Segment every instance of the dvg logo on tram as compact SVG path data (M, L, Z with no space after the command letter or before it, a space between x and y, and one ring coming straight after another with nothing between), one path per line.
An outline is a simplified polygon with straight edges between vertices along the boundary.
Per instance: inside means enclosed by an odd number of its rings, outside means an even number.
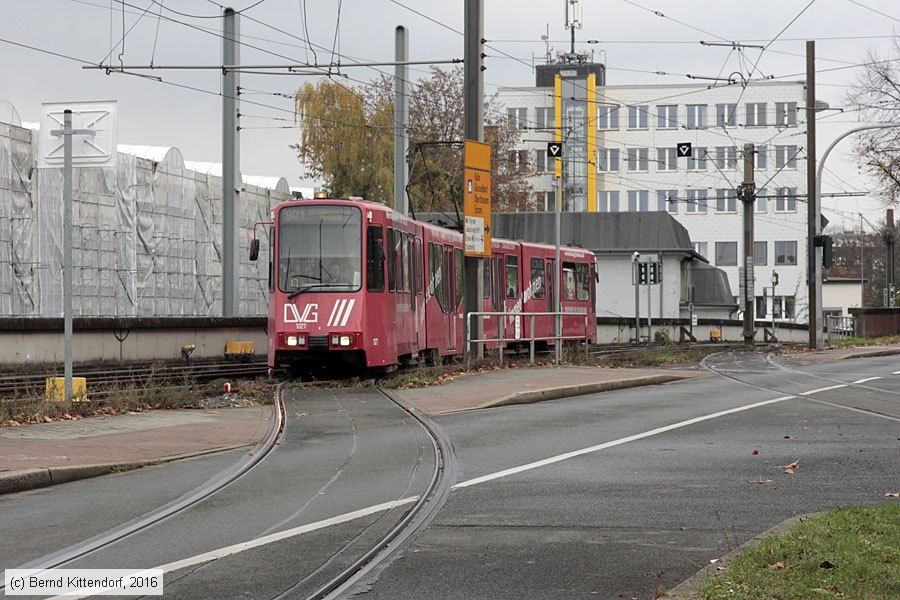
M292 304L284 304L284 315L283 319L285 323L316 323L318 319L318 304L313 303L305 305L305 307L301 316L296 305Z

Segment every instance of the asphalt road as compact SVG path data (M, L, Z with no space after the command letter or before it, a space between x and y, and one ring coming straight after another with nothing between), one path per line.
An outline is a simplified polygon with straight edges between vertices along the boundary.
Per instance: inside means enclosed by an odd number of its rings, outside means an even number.
M736 353L713 356L710 365L725 375L672 384L444 416L436 419L452 439L461 465L456 489L432 525L357 597L369 598L652 598L659 590L672 587L728 551L790 516L853 504L876 504L900 486L900 360L885 357L804 366L759 354ZM290 399L285 437L274 452L244 478L187 512L66 567L145 568L175 563L165 577L167 598L302 598L329 573L349 562L401 516L408 504L346 517L333 524L325 520L419 493L425 486L434 459L424 433L411 419L372 390L325 390ZM5 568L23 564L161 504L222 469L234 457L222 455L0 498L0 561ZM231 548L215 561L193 556L255 539L249 548ZM798 461L792 475L781 467Z

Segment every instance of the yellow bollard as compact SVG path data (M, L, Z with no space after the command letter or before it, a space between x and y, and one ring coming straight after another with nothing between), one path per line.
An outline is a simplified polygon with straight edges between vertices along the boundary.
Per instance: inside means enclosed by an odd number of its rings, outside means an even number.
M47 402L65 402L65 377L52 377L46 379L45 398ZM72 377L72 402L89 402L86 393L86 378L82 377Z

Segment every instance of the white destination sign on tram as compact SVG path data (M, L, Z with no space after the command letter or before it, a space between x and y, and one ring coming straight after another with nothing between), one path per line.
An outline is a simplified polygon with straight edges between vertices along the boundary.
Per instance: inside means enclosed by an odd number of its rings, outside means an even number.
M485 234L484 219L480 217L465 216L465 250L468 252L483 252L485 241Z

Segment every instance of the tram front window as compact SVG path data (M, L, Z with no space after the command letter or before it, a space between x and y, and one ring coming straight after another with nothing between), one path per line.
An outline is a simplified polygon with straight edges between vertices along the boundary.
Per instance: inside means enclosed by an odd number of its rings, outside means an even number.
M362 221L360 208L349 206L302 205L285 207L279 213L279 239L278 243L279 289L284 292L295 294L311 291L333 291L346 292L359 290L361 285Z

